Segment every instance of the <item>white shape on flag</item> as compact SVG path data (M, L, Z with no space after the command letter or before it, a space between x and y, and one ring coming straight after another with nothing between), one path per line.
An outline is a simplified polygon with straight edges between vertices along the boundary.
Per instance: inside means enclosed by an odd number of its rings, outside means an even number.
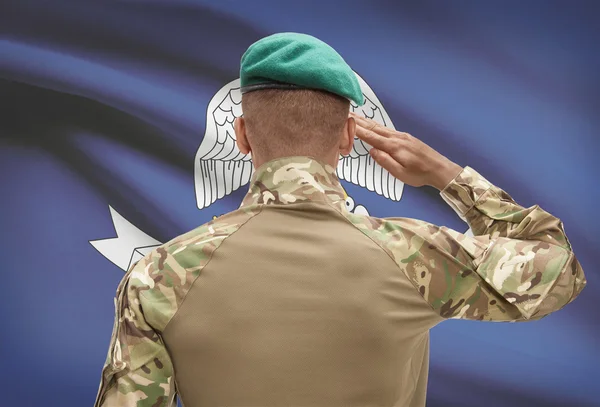
M126 272L132 264L138 261L156 247L160 246L162 243L143 232L122 216L114 209L109 205L110 212L117 237L90 241L91 244L105 257Z

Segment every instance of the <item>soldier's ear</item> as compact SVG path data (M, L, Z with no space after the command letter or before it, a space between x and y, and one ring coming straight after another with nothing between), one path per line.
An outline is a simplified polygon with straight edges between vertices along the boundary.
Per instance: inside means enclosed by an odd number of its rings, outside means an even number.
M250 146L248 142L246 130L246 126L245 121L243 117L237 117L234 122L234 128L236 136L236 143L239 149L243 154L247 154L251 151Z
M340 140L339 150L342 155L348 155L352 151L354 139L356 131L356 123L353 117L348 117L345 124L342 136Z

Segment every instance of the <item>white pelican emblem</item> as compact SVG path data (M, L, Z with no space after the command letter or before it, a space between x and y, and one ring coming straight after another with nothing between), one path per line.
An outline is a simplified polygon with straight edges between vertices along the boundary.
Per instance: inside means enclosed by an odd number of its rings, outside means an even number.
M206 127L205 134L195 158L195 190L198 209L205 208L249 182L254 171L250 154L242 154L236 144L233 123L236 118L242 116L240 81L236 79L223 86L211 100L207 109ZM368 153L371 146L355 137L352 150L349 155L340 156L337 172L339 178L360 186L392 200L399 201L403 192L404 183L392 176L372 159ZM366 100L365 104L360 107L351 101L351 110L372 119L385 126L395 129L394 125L380 102L370 87L360 76L356 74ZM346 204L350 211L361 214L369 214L364 206L355 204L351 197L347 197Z

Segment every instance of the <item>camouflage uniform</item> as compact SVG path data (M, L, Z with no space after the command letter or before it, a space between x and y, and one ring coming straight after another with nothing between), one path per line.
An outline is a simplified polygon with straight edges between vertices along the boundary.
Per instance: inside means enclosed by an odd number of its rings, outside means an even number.
M523 321L541 318L571 303L587 282L562 227L561 221L536 205L526 209L468 166L439 194L472 227L474 237L416 219L375 217L352 214L346 209L343 191L334 168L310 156L277 158L260 166L252 176L250 188L239 209L213 220L158 247L129 270L117 289L115 324L95 406L172 406L178 392L186 406L365 406L370 405L425 406L430 328L448 318L493 321Z

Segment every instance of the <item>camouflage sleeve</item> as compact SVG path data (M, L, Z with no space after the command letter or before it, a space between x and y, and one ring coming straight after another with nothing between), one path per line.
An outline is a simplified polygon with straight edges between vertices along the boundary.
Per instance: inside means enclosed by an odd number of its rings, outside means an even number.
M139 407L169 407L177 405L172 363L158 331L150 325L145 315L148 310L143 308L148 302L142 292L148 288L148 281L143 281L144 272L135 272L145 265L142 261L130 268L118 287L115 302L116 314L107 358L102 371L101 381L94 407L134 406Z
M581 265L575 257L560 220L536 205L526 209L519 205L505 192L492 184L470 167L466 167L440 193L443 198L470 226L475 236L471 237L448 228L413 219L389 218L411 246L419 249L399 263L405 274L433 309L443 318L500 321L518 321L538 319L560 309L577 297L587 283Z

